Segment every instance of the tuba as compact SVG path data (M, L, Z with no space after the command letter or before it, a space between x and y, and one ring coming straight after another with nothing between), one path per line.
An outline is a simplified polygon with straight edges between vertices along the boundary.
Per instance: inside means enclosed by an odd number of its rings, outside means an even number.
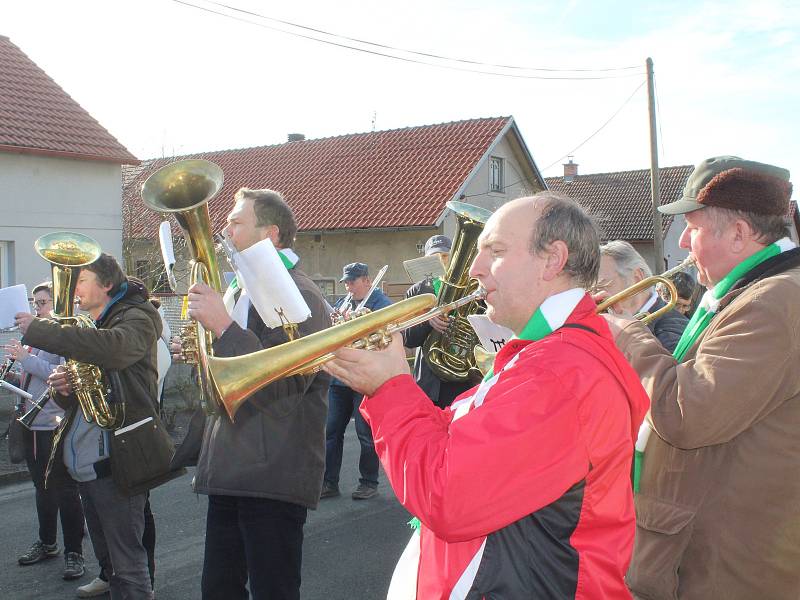
M142 186L141 196L146 205L154 211L173 214L181 227L192 258L189 286L201 281L222 294L222 286L211 229L208 207L208 202L218 194L223 184L223 172L219 166L207 160L181 160L166 165L151 175ZM187 363L197 365L200 385L200 402L210 415L218 412L219 399L210 380L211 376L208 367L208 358L213 355L212 345L214 337L197 321L184 325L180 335Z
M51 265L54 307L51 318L60 324L78 327L95 328L94 322L87 316L74 314L74 298L78 275L81 268L92 263L100 256L101 250L99 244L91 238L82 234L67 232L56 232L40 237L34 244L35 251ZM85 420L107 430L114 430L124 422L124 404L110 402L113 392L111 383L98 366L69 359L65 363L67 377L77 398ZM55 392L50 388L48 398L42 396L35 401L33 408L18 420L29 428L38 413Z
M469 314L475 314L483 308L476 301L463 306L451 314L450 325L445 333L432 331L423 345L422 352L434 374L439 378L446 381L466 381L470 371L476 367L473 349L478 343L477 337L467 318ZM483 208L464 203L450 201L446 206L456 214L457 226L453 242L448 269L441 283L437 298L437 305L442 306L473 293L478 287L477 281L469 279L468 271L477 253L477 240L491 212Z

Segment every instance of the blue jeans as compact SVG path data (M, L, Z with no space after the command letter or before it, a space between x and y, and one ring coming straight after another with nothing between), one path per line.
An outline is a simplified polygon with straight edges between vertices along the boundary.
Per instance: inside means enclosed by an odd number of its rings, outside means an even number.
M263 498L210 495L208 499L204 563L201 584L203 600L299 600L302 555L303 529L307 514L307 508L295 504ZM247 583L251 592L248 596Z
M329 388L328 401L328 411L326 427L326 460L324 480L329 483L338 486L342 460L344 434L351 417L355 416L355 427L361 448L359 464L360 476L360 483L377 489L378 483L379 462L375 449L371 430L358 409L363 396L348 387L333 384Z

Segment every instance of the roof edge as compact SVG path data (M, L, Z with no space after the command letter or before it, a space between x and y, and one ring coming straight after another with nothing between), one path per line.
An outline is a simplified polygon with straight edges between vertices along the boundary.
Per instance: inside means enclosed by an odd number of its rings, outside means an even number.
M0 144L0 152L10 152L14 153L55 157L94 161L97 162L105 162L117 164L138 165L142 162L131 155L131 158L125 157L116 157L77 153L22 146L16 146L4 144Z

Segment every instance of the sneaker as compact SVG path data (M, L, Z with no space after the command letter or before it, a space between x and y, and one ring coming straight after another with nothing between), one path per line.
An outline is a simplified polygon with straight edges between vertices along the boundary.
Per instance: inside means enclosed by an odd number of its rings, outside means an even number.
M338 485L331 483L324 480L322 490L320 495L320 499L335 497L340 496L340 491Z
M352 499L357 500L364 500L369 499L377 495L377 488L362 483L358 485L357 489L352 493Z
M57 544L47 545L42 542L37 540L26 553L19 557L18 561L20 565L31 565L46 559L56 557L61 553Z
M65 566L63 574L63 580L72 580L77 579L83 576L85 572L84 561L83 555L75 552L67 552L65 555Z
M83 586L77 587L77 596L80 598L89 598L99 596L108 593L110 589L110 583L97 576L93 581Z

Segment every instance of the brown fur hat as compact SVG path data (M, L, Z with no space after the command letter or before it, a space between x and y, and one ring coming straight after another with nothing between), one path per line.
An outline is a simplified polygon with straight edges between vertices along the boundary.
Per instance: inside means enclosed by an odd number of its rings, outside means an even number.
M711 206L760 214L777 215L786 215L792 191L792 185L789 181L763 173L742 168L734 168L722 172L713 177L697 196L696 201L706 206Z

